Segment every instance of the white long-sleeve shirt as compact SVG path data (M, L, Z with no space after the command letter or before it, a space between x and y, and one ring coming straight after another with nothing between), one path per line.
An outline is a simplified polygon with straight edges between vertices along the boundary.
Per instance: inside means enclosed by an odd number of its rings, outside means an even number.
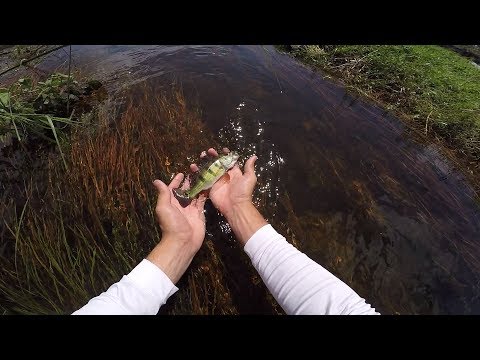
M348 286L328 271L287 242L285 238L274 230L271 225L265 225L254 234L247 242L244 249L262 278L269 290L287 314L307 314L372 315L378 313ZM117 283L111 286L107 291L92 299L82 308L73 313L74 315L101 314L123 314L127 315L142 314L156 314L169 297L179 290L158 267L145 259Z

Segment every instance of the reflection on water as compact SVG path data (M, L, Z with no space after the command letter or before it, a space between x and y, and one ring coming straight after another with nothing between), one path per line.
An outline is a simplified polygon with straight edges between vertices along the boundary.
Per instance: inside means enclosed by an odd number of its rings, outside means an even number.
M75 68L85 74L104 78L111 93L145 81L159 92L179 84L190 102L199 106L204 120L223 145L241 152L245 157L258 154L257 168L259 183L255 195L255 202L269 205L264 210L270 220L311 257L333 272L384 313L480 313L480 249L479 245L480 213L471 189L459 173L431 146L425 146L407 137L403 124L385 111L349 94L344 89L270 47L248 46L74 46L73 54ZM249 294L238 306L248 312L260 312L266 305L254 297L248 288ZM42 65L47 70L63 65L66 55L58 52ZM233 271L227 277L231 288L242 289L242 275ZM219 218L215 218L219 223L209 224L208 231L221 231L228 234L231 229ZM234 244L225 244L225 263L231 260L229 250Z
M220 143L225 145L232 149L236 149L242 156L239 162L239 166L243 166L243 162L254 154L258 154L259 158L256 163L257 175L258 184L254 196L254 201L257 206L261 204L268 203L273 209L277 206L277 202L279 195L280 175L280 171L284 161L273 141L264 138L265 121L260 120L253 115L259 111L255 104L241 102L228 119L226 125L219 130L218 135Z

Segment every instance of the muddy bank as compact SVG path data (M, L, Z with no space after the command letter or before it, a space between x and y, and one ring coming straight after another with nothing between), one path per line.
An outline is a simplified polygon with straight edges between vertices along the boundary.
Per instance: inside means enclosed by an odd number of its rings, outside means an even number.
M449 48L455 51L461 55L470 59L475 63L480 66L480 46L478 45L446 45L443 47Z

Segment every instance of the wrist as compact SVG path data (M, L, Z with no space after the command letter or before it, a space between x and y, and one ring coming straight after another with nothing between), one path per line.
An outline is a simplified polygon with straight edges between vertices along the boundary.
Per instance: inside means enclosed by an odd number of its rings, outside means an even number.
M165 235L147 257L147 259L162 270L170 279L175 284L179 280L190 264L195 254L197 253L198 249L189 242L175 236Z
M232 229L237 239L243 247L256 231L269 223L263 218L263 217L250 200L249 202L235 204L231 209L226 218Z
M199 249L195 246L193 244L189 237L188 239L177 234L168 234L164 235L158 245L162 244L170 250L175 253L182 254L186 256L190 256L192 257L197 253Z
M223 214L229 223L231 219L232 220L235 219L238 215L239 214L247 212L250 212L256 209L252 202L253 201L247 200L244 201L235 203L227 210L223 213Z
M192 233L188 233L184 234L179 232L175 232L173 233L168 233L162 234L162 237L159 243L160 244L162 243L167 245L176 251L188 254L190 253L194 256L199 249L198 245L197 247L192 240Z

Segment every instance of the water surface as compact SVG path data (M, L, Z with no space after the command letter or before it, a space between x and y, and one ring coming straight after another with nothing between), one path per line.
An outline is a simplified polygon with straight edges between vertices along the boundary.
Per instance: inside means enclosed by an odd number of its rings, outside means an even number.
M73 46L72 50L74 70L103 79L111 94L144 82L161 92L180 85L188 100L199 107L208 126L226 145L247 155L255 153L259 156L257 167L259 182L256 198L266 197L271 205L271 218L279 217L291 228L301 249L352 287L383 313L463 314L480 313L479 256L480 213L471 188L461 175L433 146L413 141L403 123L386 111L350 94L340 85L270 47L252 46ZM39 68L52 69L66 66L67 51L61 50L50 56ZM289 215L278 206L286 197L295 215Z

